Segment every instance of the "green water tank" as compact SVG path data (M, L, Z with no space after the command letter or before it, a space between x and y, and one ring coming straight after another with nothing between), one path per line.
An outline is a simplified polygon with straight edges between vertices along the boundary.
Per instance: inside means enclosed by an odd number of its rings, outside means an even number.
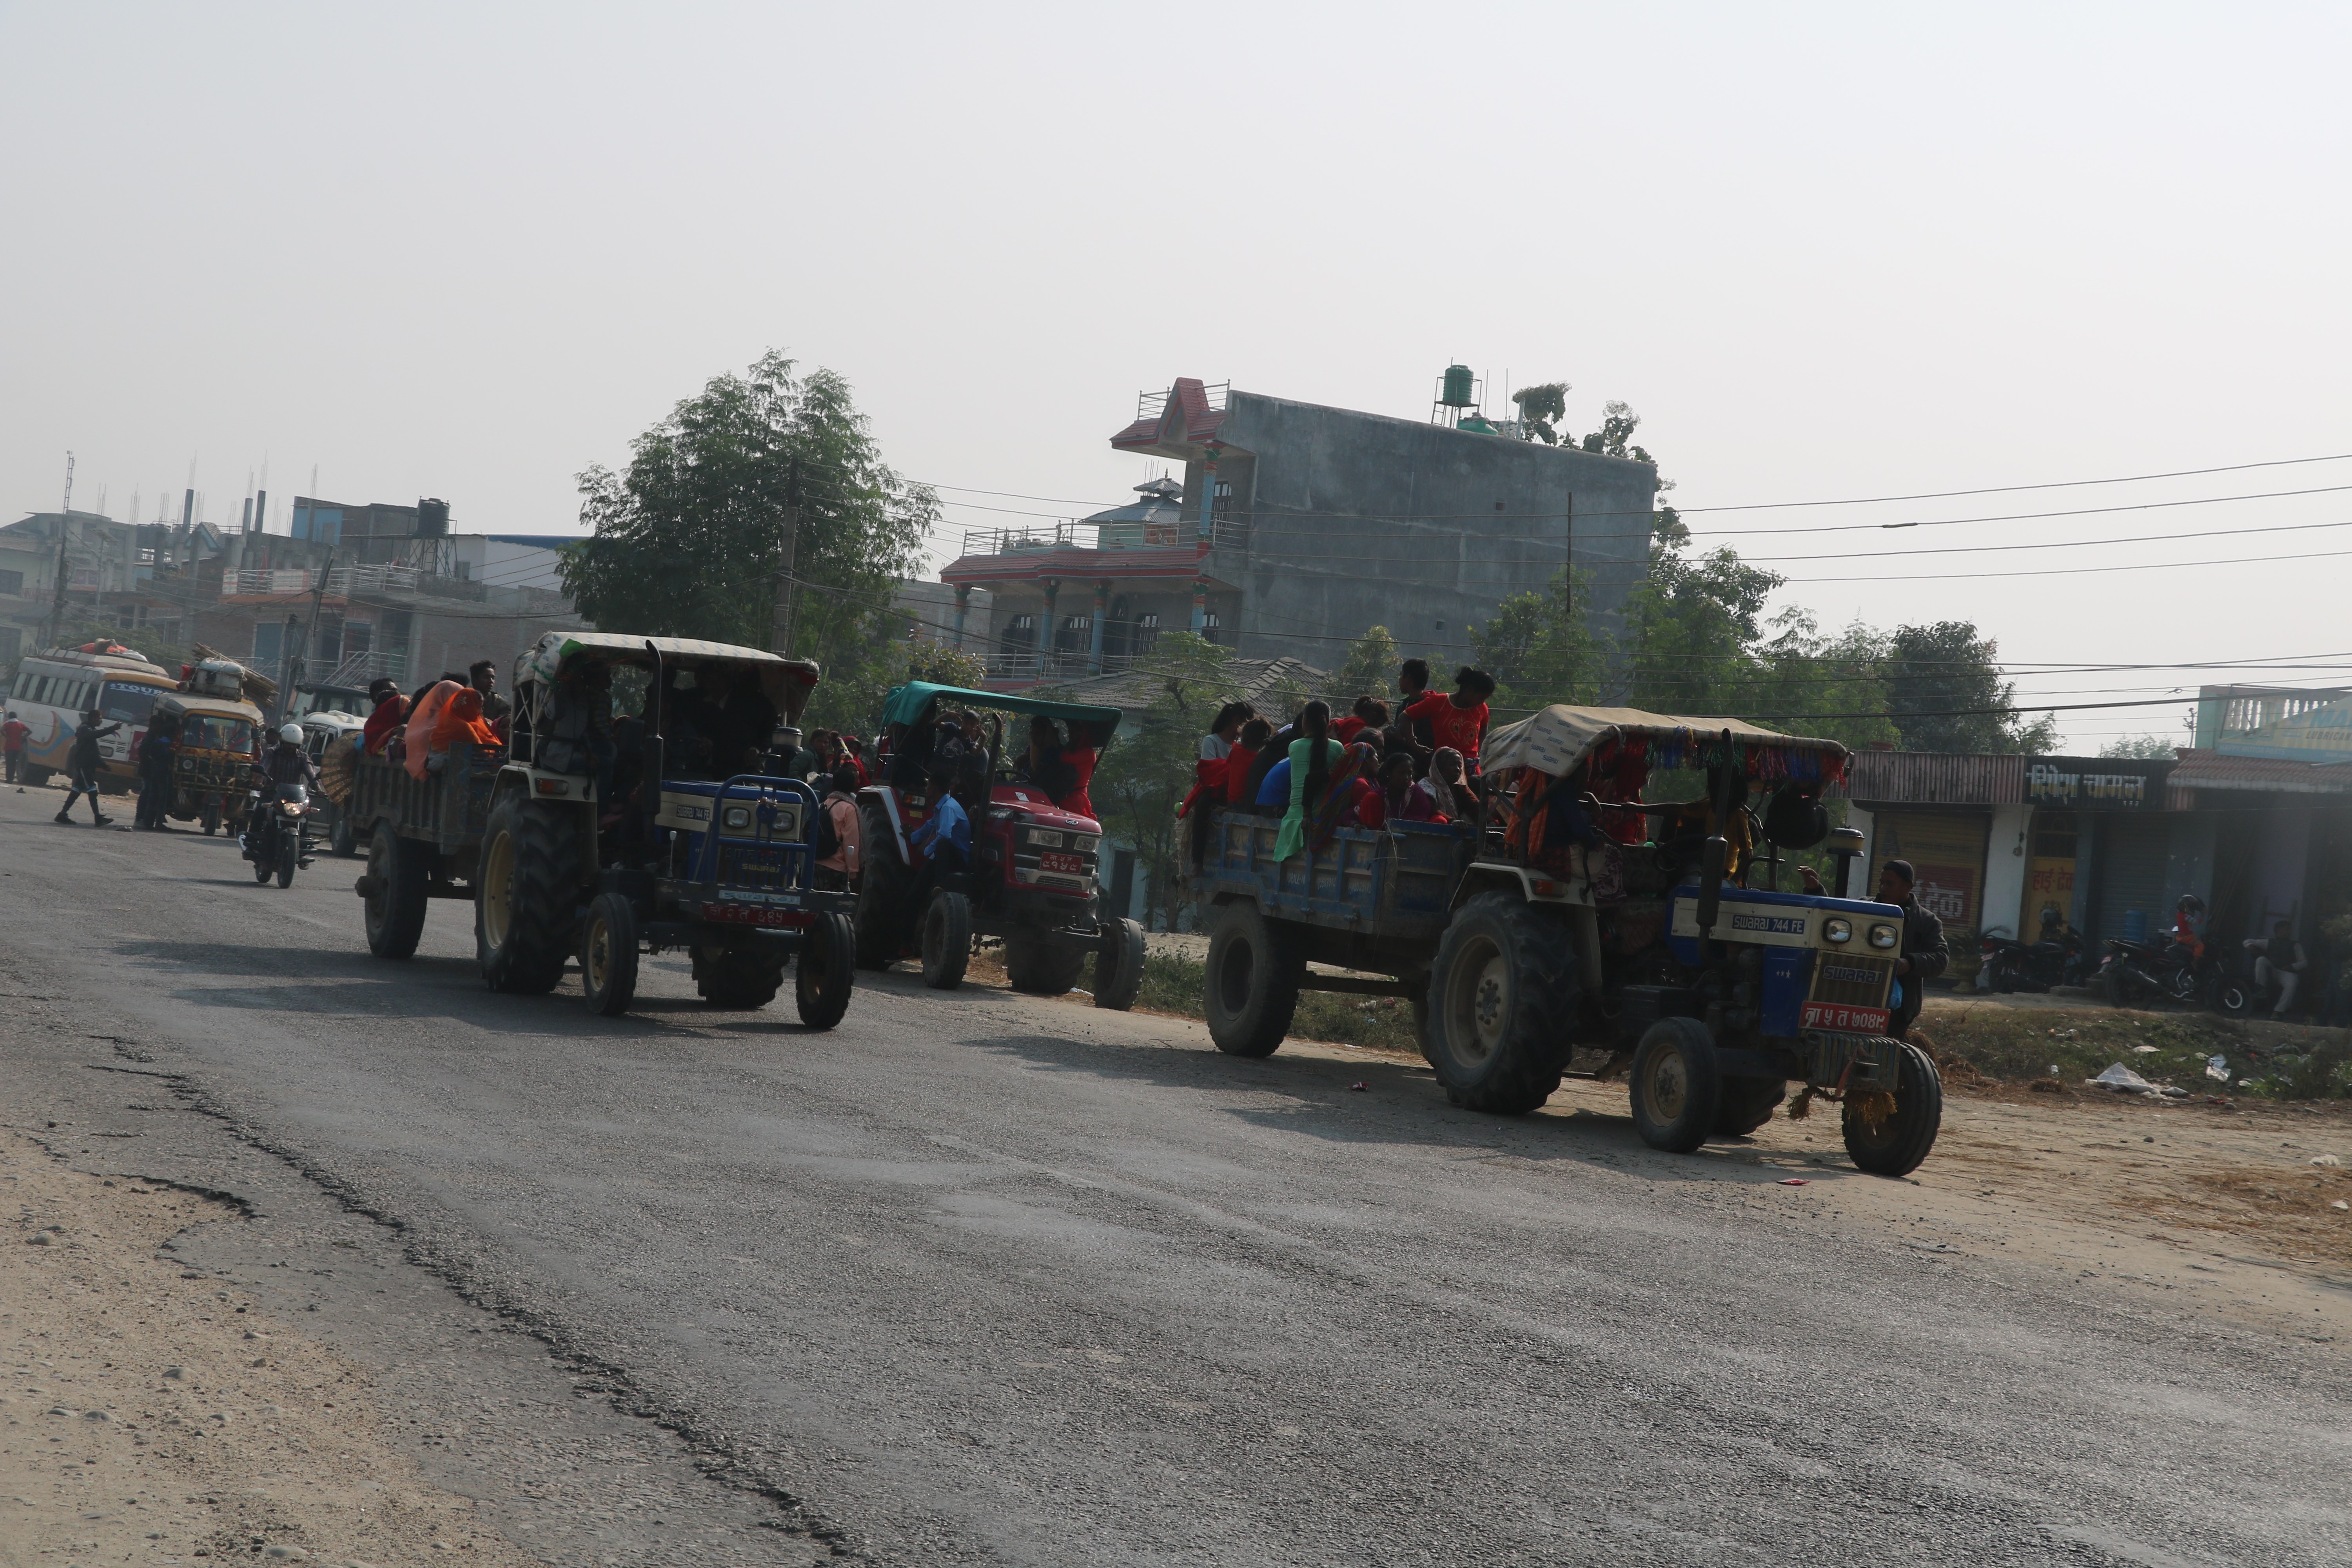
M1466 365L1456 364L1446 367L1443 376L1441 405L1454 407L1470 407L1475 405L1473 373Z

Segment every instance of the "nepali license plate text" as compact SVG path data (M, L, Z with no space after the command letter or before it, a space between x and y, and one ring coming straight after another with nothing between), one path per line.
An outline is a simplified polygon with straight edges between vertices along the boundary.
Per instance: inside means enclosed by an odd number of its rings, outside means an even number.
M1087 868L1084 858L1076 854L1056 852L1047 852L1040 855L1040 866L1042 870L1074 875L1083 875Z
M1888 1009L1807 1001L1803 1005L1801 1019L1801 1028L1879 1035L1885 1033L1890 1016Z

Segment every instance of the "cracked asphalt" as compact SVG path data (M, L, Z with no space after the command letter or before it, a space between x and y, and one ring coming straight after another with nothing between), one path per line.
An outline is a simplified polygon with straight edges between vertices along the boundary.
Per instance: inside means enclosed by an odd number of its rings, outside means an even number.
M465 906L436 903L417 960L392 965L367 955L348 863L324 857L289 891L258 888L224 841L50 826L55 795L0 793L0 1037L11 1073L112 1063L142 1078L82 1072L80 1098L173 1095L240 1151L218 1156L220 1190L268 1189L397 1238L386 1260L451 1295L416 1312L472 1315L667 1430L681 1479L667 1510L770 1510L776 1561L1048 1564L1767 1563L2324 1564L2352 1560L2345 1357L2333 1339L2006 1258L1926 1250L1889 1228L1909 1189L1827 1169L1799 1196L1751 1163L1652 1154L1622 1118L1587 1110L1507 1123L1453 1111L1423 1071L1328 1051L1234 1061L1190 1024L881 977L829 1035L801 1029L790 1007L719 1014L696 1002L682 963L656 962L631 1018L595 1019L576 997L500 998L480 986ZM637 1561L593 1540L509 1531L545 1562ZM450 1477L512 1462L496 1444L435 1459ZM435 1378L403 1385L431 1427ZM453 1411L467 1379L436 1380Z

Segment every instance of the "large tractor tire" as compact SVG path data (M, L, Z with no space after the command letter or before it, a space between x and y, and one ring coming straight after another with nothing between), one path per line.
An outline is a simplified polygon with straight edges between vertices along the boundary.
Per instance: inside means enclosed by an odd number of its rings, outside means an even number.
M1523 1114L1540 1107L1558 1088L1572 1050L1577 1017L1578 970L1570 931L1564 922L1507 893L1481 893L1465 903L1446 928L1432 973L1423 1050L1452 1102L1465 1109L1505 1115Z
M901 860L887 815L871 802L858 805L861 840L859 892L854 916L857 967L883 971L902 955L906 947L910 912L905 907L912 893L914 870Z
M1939 1130L1942 1100L1939 1073L1919 1047L1902 1041L1881 1040L1878 1044L1897 1048L1901 1060L1894 1109L1874 1122L1864 1117L1857 1101L1850 1097L1843 1110L1843 1131L1847 1149L1858 1168L1869 1173L1893 1178L1906 1175L1923 1163L1931 1150Z
M1212 1039L1223 1053L1248 1058L1264 1058L1278 1048L1295 1016L1305 964L1289 932L1265 917L1255 902L1241 901L1225 906L1212 937L1204 979L1204 1010Z
M364 927L371 952L380 958L404 960L412 956L420 939L428 901L426 890L430 869L426 851L401 841L388 822L379 822L369 840L366 882L373 889L364 899Z
M795 964L795 1002L802 1022L813 1029L830 1030L844 1018L854 991L857 944L852 921L847 914L835 913L822 916L812 929Z
M1146 955L1145 933L1139 921L1124 918L1105 922L1105 932L1096 952L1094 1004L1097 1008L1124 1011L1131 1009L1140 989Z
M510 795L494 806L483 837L476 890L477 952L485 980L492 990L514 994L543 994L560 984L579 934L583 877L575 807L555 807Z
M757 1010L770 1004L782 987L786 958L781 944L764 942L751 947L730 949L697 945L691 952L693 975L700 999L716 1007L730 1010Z
M924 913L920 934L921 976L926 987L949 991L961 985L968 966L971 945L971 910L966 894L942 889L932 893Z
M604 892L592 900L583 927L580 952L583 992L591 1010L603 1016L617 1016L626 1012L634 998L639 973L639 936L635 910L626 898L616 892Z
M1061 996L1075 987L1084 970L1086 950L1053 943L1043 931L1016 930L1008 931L1003 937L1005 967L1012 990L1044 996Z
M1770 1121L1774 1111L1786 1098L1786 1082L1779 1079L1747 1078L1725 1078L1714 1130L1715 1136L1739 1137L1749 1135Z
M1651 1025L1637 1045L1630 1074L1631 1108L1636 1130L1649 1146L1669 1152L1686 1153L1696 1150L1715 1130L1721 1105L1724 1084L1712 1039L1704 1023L1693 1018L1668 1016Z

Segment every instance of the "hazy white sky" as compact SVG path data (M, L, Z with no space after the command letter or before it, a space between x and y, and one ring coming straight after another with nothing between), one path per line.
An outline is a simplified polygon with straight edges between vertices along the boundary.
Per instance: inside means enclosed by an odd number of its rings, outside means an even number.
M180 492L194 456L211 518L231 520L266 454L277 516L317 466L321 492L353 502L446 495L465 530L573 531L577 470L624 459L627 439L707 378L773 345L852 379L895 466L925 481L1111 502L1150 470L1107 447L1141 390L1189 374L1282 395L1417 416L1450 358L1515 383L1567 378L1579 431L1610 397L1630 401L1685 508L1949 489L2352 453L2352 120L2343 108L2352 17L2343 6L994 6L599 5L0 5L0 511L53 509L72 447L80 505ZM2071 576L1959 578L1955 573L2352 551L2352 528L2061 550L1871 560L1885 549L2117 538L2352 520L2352 489L2333 494L1938 529L1744 536L1752 557L1832 555L1780 566L1823 623L1973 618L2017 661L2154 661L2352 653L2352 556ZM1693 514L1702 529L1968 517L2352 484L2352 460L2146 484L1864 509ZM2198 684L2189 671L2037 677L2026 687L2084 701ZM2162 712L2070 715L2075 746L2178 720ZM953 507L956 526L1024 520Z

